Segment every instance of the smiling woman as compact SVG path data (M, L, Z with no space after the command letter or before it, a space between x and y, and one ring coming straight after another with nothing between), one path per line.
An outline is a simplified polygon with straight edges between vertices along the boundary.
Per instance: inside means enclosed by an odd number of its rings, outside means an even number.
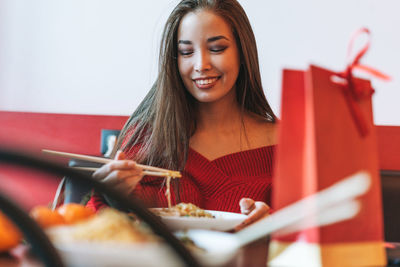
M275 116L265 97L261 82L255 38L248 19L243 9L236 0L182 0L173 10L166 22L161 43L159 74L151 90L124 126L114 151L115 161L105 165L94 173L94 177L110 185L122 188L133 195L140 198L151 207L165 207L170 203L166 201L164 194L169 192L169 187L165 188L159 178L143 175L142 170L130 160L149 165L182 171L182 179L178 182L174 180L174 193L171 197L171 203L192 203L203 209L236 212L242 211L249 215L241 226L242 227L268 215L271 190L273 157L276 143L276 127ZM101 196L94 195L88 204L96 209L102 206Z

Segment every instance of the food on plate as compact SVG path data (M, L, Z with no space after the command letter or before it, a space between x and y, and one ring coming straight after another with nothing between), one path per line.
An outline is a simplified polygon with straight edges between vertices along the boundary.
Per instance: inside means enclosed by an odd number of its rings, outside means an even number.
M70 225L53 227L46 229L46 232L52 241L56 243L89 242L125 243L141 243L155 240L155 236L151 234L148 230L142 227L136 222L131 219L128 215L124 213L111 208L104 208L95 215L83 221Z
M0 213L0 253L3 252L7 251L19 244L22 238L22 234L21 233L15 225L1 212Z
M206 211L191 203L180 203L170 208L166 208L154 209L151 210L157 215L162 216L169 216L188 217L197 217L214 218L214 216L210 213Z

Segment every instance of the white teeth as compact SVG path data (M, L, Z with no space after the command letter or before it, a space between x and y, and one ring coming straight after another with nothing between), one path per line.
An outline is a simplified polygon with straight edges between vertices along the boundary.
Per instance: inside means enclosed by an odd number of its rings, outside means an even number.
M196 80L196 83L200 85L207 85L212 83L216 81L218 78L209 78L211 79L206 79Z

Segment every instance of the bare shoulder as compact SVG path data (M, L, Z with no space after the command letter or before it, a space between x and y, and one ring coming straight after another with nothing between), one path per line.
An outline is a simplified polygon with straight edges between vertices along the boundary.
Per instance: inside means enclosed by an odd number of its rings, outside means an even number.
M252 146L259 147L263 146L276 145L278 142L278 122L271 122L264 118L256 114L250 113L247 117L247 125L246 129L248 133L248 137L251 144L252 142Z

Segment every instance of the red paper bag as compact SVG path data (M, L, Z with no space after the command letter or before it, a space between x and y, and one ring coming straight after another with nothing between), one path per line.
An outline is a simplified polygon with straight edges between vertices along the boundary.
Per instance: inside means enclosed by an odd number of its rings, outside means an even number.
M371 97L373 90L369 81L355 78L351 74L353 63L343 75L312 65L306 71L284 70L283 75L280 137L275 169L274 183L273 208L278 210L294 202L319 191L361 170L368 172L371 177L371 186L369 191L360 198L361 210L355 218L331 225L306 230L286 236L273 236L270 244L268 266L386 266L386 256L383 244L383 226L380 179L378 164L375 129L373 123Z

